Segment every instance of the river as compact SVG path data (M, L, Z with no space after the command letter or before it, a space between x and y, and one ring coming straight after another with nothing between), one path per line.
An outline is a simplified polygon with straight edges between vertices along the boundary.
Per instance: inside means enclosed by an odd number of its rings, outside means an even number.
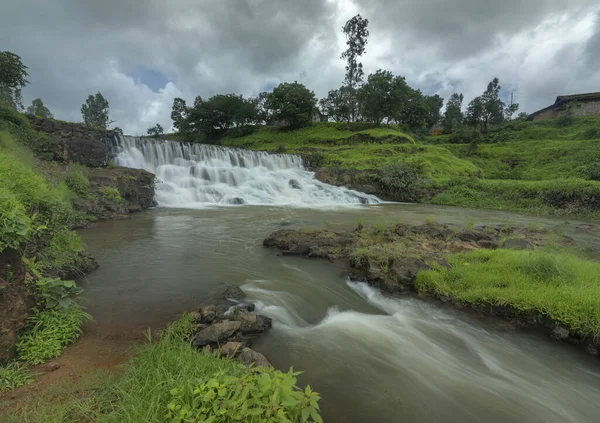
M539 225L554 228L559 226L597 255L599 234L581 222L568 222L499 212L418 205L379 205L310 209L262 206L207 208L200 210L159 208L139 214L128 220L100 223L95 228L80 232L89 249L102 266L84 281L86 303L100 330L116 332L163 325L179 313L195 309L229 283L242 286L261 313L274 318L274 327L254 345L280 369L294 368L304 370L301 380L322 394L323 417L326 422L588 422L600 420L600 362L573 347L560 344L501 322L414 297L387 298L368 286L345 281L341 270L326 261L278 256L276 251L262 248L262 240L273 231L289 227L314 227L338 230L354 228L358 222L369 224L401 222L420 223L430 218L442 223Z

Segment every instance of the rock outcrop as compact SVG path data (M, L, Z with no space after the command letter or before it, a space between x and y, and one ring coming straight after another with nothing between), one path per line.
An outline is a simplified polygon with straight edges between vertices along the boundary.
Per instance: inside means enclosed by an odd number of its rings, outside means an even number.
M64 122L51 119L38 118L32 115L28 115L32 128L46 135L32 140L32 149L39 157L46 160L66 163L73 162L90 167L102 167L107 165L109 158L108 144L112 136L110 131L89 128L83 124Z

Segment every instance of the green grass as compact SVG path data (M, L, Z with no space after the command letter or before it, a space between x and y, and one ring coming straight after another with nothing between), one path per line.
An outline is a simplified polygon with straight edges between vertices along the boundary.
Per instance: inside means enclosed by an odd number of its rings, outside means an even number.
M305 407L312 411L319 398L309 390L294 388L296 381L294 373L285 374L270 369L250 369L234 361L198 351L180 337L189 335L195 327L191 316L185 314L182 319L165 330L161 339L154 339L149 334L147 343L139 347L119 378L110 377L105 374L92 374L79 382L62 385L42 394L30 396L27 402L9 417L6 422L46 422L50 423L85 422L127 422L206 421L202 419L179 420L180 413L201 414L204 405L209 406L209 410L224 410L222 414L215 412L215 422L246 421L250 422L283 421L287 420L268 420L250 416L260 408L266 413L283 409L291 422L320 421L318 415L312 419L303 420L293 410L290 394L306 401ZM230 399L240 394L238 405L233 406ZM228 389L217 388L213 395L209 392L220 383ZM241 411L247 420L233 419ZM265 392L264 398L259 392Z
M598 216L598 201L600 201L600 182L577 179L561 179L541 181L499 180L486 180L474 179L456 179L448 182L443 191L432 199L432 203L443 205L454 205L463 207L484 208L514 211L524 211L539 214L579 215Z
M509 306L524 313L538 312L560 322L582 336L600 336L600 263L585 260L567 252L546 250L538 250L529 252L502 250L479 250L473 252L455 255L448 258L451 268L421 272L418 276L416 286L419 291L445 296L470 304L496 305Z
M33 382L33 376L28 368L14 361L0 366L0 392L5 391L11 391L11 392L20 387Z

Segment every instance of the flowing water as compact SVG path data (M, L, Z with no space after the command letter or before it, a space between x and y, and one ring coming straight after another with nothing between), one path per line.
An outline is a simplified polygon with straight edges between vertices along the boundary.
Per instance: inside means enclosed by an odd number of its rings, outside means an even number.
M440 304L411 297L386 298L368 286L345 281L342 270L323 260L278 256L276 251L262 248L262 240L273 231L286 227L327 227L334 230L351 229L360 221L367 223L422 223L427 216L444 223L480 223L557 226L564 222L496 212L418 205L378 205L330 210L246 206L201 210L157 209L136 215L130 220L101 223L99 227L81 232L91 252L95 254L102 267L90 275L85 285L89 310L102 330L109 333L162 325L184 310L198 309L206 299L223 289L225 282L240 285L257 304L260 312L274 318L274 328L254 345L280 369L292 367L306 371L301 379L323 395L322 407L326 422L598 422L600 415L600 366L597 360L570 346L565 346L529 332L518 330L491 318L482 318ZM565 225L565 232L598 252L598 234L575 222Z
M156 199L161 207L204 208L211 205L238 205L242 204L261 205L310 205L322 207L337 204L363 204L380 202L376 197L344 188L336 187L322 183L316 180L313 173L304 170L301 158L294 155L270 155L264 152L227 148L212 145L192 144L125 136L120 138L112 148L116 163L121 166L144 169L155 174L158 180Z
M567 222L499 212L419 205L390 204L354 205L363 202L378 203L377 198L318 183L295 156L275 156L221 148L125 138L114 147L118 163L155 172L161 181L156 198L163 207L133 216L130 220L100 223L96 228L80 232L102 266L84 282L89 310L102 330L117 335L122 331L162 325L183 311L196 309L230 283L240 285L257 306L258 311L273 318L275 326L254 345L282 370L294 366L305 371L301 379L323 395L322 408L325 422L573 422L600 422L600 362L580 351L489 318L484 318L434 302L412 297L388 298L367 285L346 281L341 270L323 260L278 256L276 251L264 249L261 241L273 231L286 227L314 227L338 230L353 229L357 223L422 223L426 217L448 224L485 224L538 225L561 229L598 257L600 251L598 226L579 222ZM242 202L255 206L215 207L222 204ZM281 204L316 206L312 208L273 207Z

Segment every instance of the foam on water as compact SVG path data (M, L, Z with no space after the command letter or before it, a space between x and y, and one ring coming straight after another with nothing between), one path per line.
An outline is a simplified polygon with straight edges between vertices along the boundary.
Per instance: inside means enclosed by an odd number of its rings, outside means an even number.
M135 137L121 136L111 150L117 165L132 168L144 169L155 174L159 181L156 192L156 199L160 207L201 208L212 205L237 205L241 204L313 207L344 205L374 204L381 202L377 197L341 187L337 187L323 183L315 179L314 173L304 169L301 158L295 155L275 154L209 145L183 143Z

